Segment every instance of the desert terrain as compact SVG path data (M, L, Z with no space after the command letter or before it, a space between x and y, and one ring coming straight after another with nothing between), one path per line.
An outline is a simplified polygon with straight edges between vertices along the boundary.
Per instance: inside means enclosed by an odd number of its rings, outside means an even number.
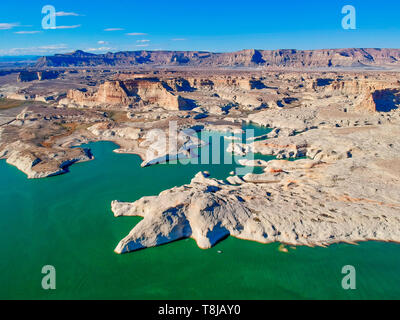
M124 253L154 246L189 237L194 238L200 248L209 248L227 236L267 243L278 242L295 245L324 246L339 242L354 242L370 240L400 242L400 145L397 138L400 134L400 76L396 70L400 57L399 50L358 49L299 52L291 50L270 52L253 50L227 54L215 54L200 52L145 52L93 55L78 51L74 53L40 58L37 63L23 68L5 69L0 71L0 157L26 174L29 179L44 178L66 173L72 164L95 159L90 150L78 146L93 141L112 141L120 147L114 152L136 154L142 158L144 167L179 157L194 157L193 150L205 144L197 136L186 132L198 132L202 130L240 132L244 122L271 128L271 133L248 141L232 140L227 151L243 156L252 153L276 156L272 161L242 160L241 165L263 168L261 174L232 175L223 180L212 179L206 172L199 172L188 185L179 186L150 197L145 197L133 203L115 201L110 205L115 216L139 216L144 217L118 245L115 252ZM156 129L162 131L169 141L176 140L176 144L167 147L158 144L149 156L149 135ZM176 137L169 129L171 122L177 125Z

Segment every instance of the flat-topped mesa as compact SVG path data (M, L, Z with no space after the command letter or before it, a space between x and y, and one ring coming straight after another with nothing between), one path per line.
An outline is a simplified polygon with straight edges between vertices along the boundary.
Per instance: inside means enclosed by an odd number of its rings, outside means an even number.
M39 81L57 79L60 74L60 72L56 71L23 71L18 74L17 82L22 82Z
M297 68L330 68L341 67L362 68L366 66L400 66L400 49L372 49L353 48L345 49L299 50L288 49L282 50L260 50L250 49L233 52L219 53L192 51L133 51L102 54L97 55L78 51L67 54L60 54L40 58L36 64L37 68L54 67L113 66L126 66L130 67L139 65L152 66L175 66L210 67L258 67Z
M118 80L114 81L107 81L98 88L97 92L91 93L79 90L69 90L67 97L73 104L84 105L91 107L100 105L121 106L128 106L143 101L145 104L156 105L169 110L176 110L189 109L193 107L190 101L176 94L163 82L156 78L141 78L122 81Z
M400 86L398 81L385 81L372 79L368 79L368 77L357 77L356 79L352 80L331 79L325 78L313 79L309 86L313 90L318 93L338 95L349 96L354 96L356 101L355 106L355 110L360 111L374 112L379 111L387 111L391 110L394 103L399 100L397 97L400 92ZM383 103L384 107L380 107Z
M118 105L128 105L134 100L134 96L129 93L121 82L117 81L107 81L99 87L98 91L95 95L95 101L103 104Z
M105 83L99 86L97 92L88 92L85 90L68 90L67 98L71 100L72 103L80 105L85 105L91 107L103 104L112 105L128 105L133 102L135 97L129 96L127 92L120 81L106 81Z
M90 107L101 106L127 106L138 107L151 106L158 106L168 110L191 110L201 106L200 110L218 114L229 113L222 108L227 107L228 111L233 107L249 111L289 107L308 106L312 105L320 107L325 105L343 103L347 109L362 111L374 111L375 98L370 96L377 90L399 89L399 84L392 75L389 79L369 75L355 74L354 79L347 76L334 73L321 73L323 74L294 72L286 73L257 73L239 74L234 72L218 73L207 76L200 72L187 73L183 71L177 75L172 72L134 74L127 72L116 75L101 85L96 92L92 93L76 90L71 90L68 95L70 100L59 104L66 105L70 103Z
M367 91L381 90L391 88L400 88L399 82L395 81L391 81L372 79L368 79L368 77L357 77L351 80L337 79L324 78L312 79L311 83L311 87L314 91L318 92L331 93L339 93L345 95L357 95L365 93Z

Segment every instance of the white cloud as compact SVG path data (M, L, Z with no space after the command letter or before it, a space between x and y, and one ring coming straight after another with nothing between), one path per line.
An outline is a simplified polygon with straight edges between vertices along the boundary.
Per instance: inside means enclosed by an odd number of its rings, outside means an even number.
M59 17L66 16L80 16L82 15L73 12L69 12L59 11L61 12L56 12L56 16L61 16Z
M98 48L89 48L84 50L84 51L91 52L104 52L113 50L113 48L109 47L100 47Z
M51 29L73 29L81 27L81 25L72 25L70 26L59 26L48 28Z
M170 40L175 41L184 41L188 39L183 38L175 38Z
M126 33L126 35L131 36L140 36L147 35L147 33Z
M15 27L17 27L21 24L17 23L0 23L0 30L7 30L11 29Z
M103 30L109 32L116 31L122 31L126 29L120 28L107 28Z
M150 42L150 40L146 39L140 39L142 40L137 40L138 43L143 43Z
M147 47L150 45L146 44L142 44L140 45L136 45L136 47Z
M34 47L17 48L5 49L0 50L0 56L8 55L12 56L21 55L38 55L45 54L60 53L67 52L69 47L65 44L55 44L53 45L46 45Z
M108 43L107 41L99 40L101 41L96 42L101 45L105 44L109 44Z
M13 33L17 34L35 34L43 32L41 31L20 31L16 32Z

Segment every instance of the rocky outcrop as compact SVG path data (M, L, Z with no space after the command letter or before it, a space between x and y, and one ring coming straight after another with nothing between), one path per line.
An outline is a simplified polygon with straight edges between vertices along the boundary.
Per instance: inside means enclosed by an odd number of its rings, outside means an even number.
M145 197L133 203L113 201L112 210L116 216L139 216L144 217L115 248L116 253L125 253L166 243L188 237L193 238L201 249L209 248L229 235L235 237L264 243L279 242L296 245L325 246L333 243L371 240L400 242L399 216L400 210L400 171L399 144L394 142L391 136L400 134L397 126L384 127L320 130L312 130L302 135L273 141L256 142L252 145L255 151L270 154L272 149L289 151L299 146L301 140L309 160L283 161L256 162L265 169L263 174L247 174L243 178L230 177L227 182L209 178L205 173L198 173L190 184L164 191L157 196ZM254 165L253 162L242 162L247 165Z
M376 103L374 99L374 93L369 90L365 92L364 97L362 100L355 108L357 111L364 111L368 112L373 113L377 111Z
M400 93L399 84L397 81L369 79L365 77L360 79L357 76L357 79L349 80L344 80L324 78L313 80L311 87L316 92L327 94L349 96L355 96L357 101L355 108L358 111L374 112L378 111L388 111L391 109L389 106L388 110L384 110L385 106L383 108L377 107L377 102L380 106L381 104L394 106L395 104L393 100L397 100L397 104L400 99L396 96Z
M69 165L76 161L85 161L93 158L87 150L72 148L91 141L112 141L120 147L114 152L138 154L142 159L142 167L182 158L197 157L196 150L204 144L194 131L207 130L237 133L236 138L229 134L229 150L239 154L256 153L292 161L241 160L238 165L246 166L243 176L231 174L225 181L213 179L201 172L187 185L167 190L156 196L143 198L133 203L112 202L112 208L116 216L140 215L144 218L117 247L115 252L122 253L153 246L188 237L193 237L201 248L209 248L228 235L266 243L277 241L299 245L325 245L342 241L352 242L365 240L400 241L399 221L400 147L396 138L400 135L399 90L398 74L390 72L320 72L252 70L197 70L170 71L159 68L149 71L127 70L111 74L86 67L55 81L52 90L67 91L58 87L73 83L72 88L86 88L69 92L68 97L53 104L29 103L18 104L3 98L1 102L0 157L23 171L31 178L40 178L66 172ZM273 54L252 50L233 55L151 54L144 52L133 56L118 54L121 59L136 59L131 63L189 65L195 60L205 67L210 59L220 66L226 64L261 66L280 64L290 66L298 63L290 60L300 52L287 50ZM0 91L6 97L14 93L25 99L36 99L49 94L43 88L51 87L38 82L27 84L15 83L15 76L12 85L1 86ZM242 122L250 122L270 127L272 131L239 143ZM86 63L87 59L102 63L100 56L78 53L69 57ZM338 61L350 61L362 52L339 52ZM314 66L315 53L299 61ZM334 66L333 56L321 51L318 62L329 58ZM170 132L169 123L176 123L177 132ZM92 81L103 84L94 89ZM250 170L257 166L257 173Z
M114 151L118 153L127 153L139 155L143 161L141 166L146 167L180 159L186 159L197 158L198 154L194 151L206 144L196 136L193 130L177 129L174 133L174 130L158 129L154 131L148 131L125 124L116 125L111 123L98 123L88 128L88 131L92 134L99 140L106 140L114 142L118 144L121 148Z
M361 67L368 66L395 66L400 64L400 50L396 49L326 49L324 50L244 50L236 52L224 53L219 53L192 51L141 51L110 53L97 55L79 51L67 54L61 54L40 58L36 64L36 68L51 67L71 67L94 66L124 66L141 65L186 66L239 67L261 66L274 67L305 68Z
M178 95L171 91L168 86L158 79L135 79L123 81L107 81L101 85L96 93L90 93L86 91L78 90L69 90L67 97L70 103L86 106L99 106L103 105L118 106L127 106L141 102L145 104L156 105L169 110L189 110L195 106L193 102ZM68 103L64 101L63 103Z
M53 176L68 172L68 167L74 163L92 160L92 156L88 150L75 148L67 151L53 149L47 150L24 143L18 141L7 146L7 147L0 151L0 158L7 158L6 162L16 167L27 175L28 179L35 179Z
M28 82L37 80L39 81L57 79L60 73L56 71L21 71L18 76L18 82Z

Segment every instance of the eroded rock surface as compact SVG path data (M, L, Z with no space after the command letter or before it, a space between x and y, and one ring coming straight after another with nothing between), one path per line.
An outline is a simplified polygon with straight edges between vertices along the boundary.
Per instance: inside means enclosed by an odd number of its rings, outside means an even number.
M155 104L169 110L173 110L190 109L191 107L188 99L185 99L175 93L163 82L156 78L149 79L139 79L123 81L108 81L101 85L100 86L97 92L89 93L85 91L75 90L70 90L67 97L69 100L65 100L61 103L66 104L74 103L82 106L91 106L93 107L101 105L122 106L128 106L138 102L142 102L148 104Z
M157 196L143 198L133 203L112 202L115 215L138 215L144 218L117 247L115 252L122 253L158 245L182 238L193 237L201 248L208 248L229 235L265 243L277 241L299 245L325 245L342 241L352 242L365 240L400 241L399 221L400 149L398 141L400 122L400 84L397 72L343 72L240 70L128 70L89 68L91 64L102 63L102 57L81 53L43 61L62 65L66 60L78 61L82 67L64 71L57 79L18 83L16 73L5 73L0 79L0 157L26 173L29 178L41 178L67 172L68 166L75 162L94 159L89 150L74 147L93 141L112 141L120 147L115 152L139 154L143 161L142 166L152 165L180 157L195 157L194 149L205 144L198 139L194 131L207 130L241 133L242 123L249 122L272 128L270 133L249 139L244 145L234 137L228 137L230 151L243 155L254 153L276 156L276 161L241 161L242 165L261 168L262 174L249 173L243 176L230 175L224 182L212 179L200 173L187 185L166 190ZM212 57L217 64L236 63L240 65L284 63L286 56L300 55L307 65L315 66L315 57L299 52L272 53L245 51L236 56L224 55ZM379 51L319 52L323 63L344 64L356 57L363 61L373 54L377 62L390 63L391 58ZM131 57L134 61L153 59L162 65L168 61L178 64L189 63L191 59L207 62L207 53L152 55L144 52ZM170 132L171 123L176 126L176 131ZM158 137L163 137L168 143L162 144Z
M352 242L368 240L393 241L400 241L400 191L399 153L392 153L393 160L369 159L368 163L363 159L345 158L334 163L312 160L300 160L296 162L276 161L266 163L264 174L248 174L242 180L238 178L233 184L208 178L200 172L190 184L165 191L154 197L145 197L133 203L112 202L112 210L116 216L142 216L143 220L136 225L127 237L122 240L114 250L118 253L124 253L165 243L187 237L192 237L200 248L207 249L229 235L239 238L266 243L277 241L295 245L323 246L338 242Z
M36 67L67 67L100 66L105 67L116 66L123 67L135 65L170 66L177 66L232 67L243 66L248 67L252 66L279 67L294 67L298 68L321 67L329 68L336 67L389 66L399 64L400 56L399 49L350 49L303 50L254 50L254 49L223 53L219 53L192 51L141 51L110 53L97 55L79 50L72 53L62 54L58 54L54 56L43 57L37 62Z

